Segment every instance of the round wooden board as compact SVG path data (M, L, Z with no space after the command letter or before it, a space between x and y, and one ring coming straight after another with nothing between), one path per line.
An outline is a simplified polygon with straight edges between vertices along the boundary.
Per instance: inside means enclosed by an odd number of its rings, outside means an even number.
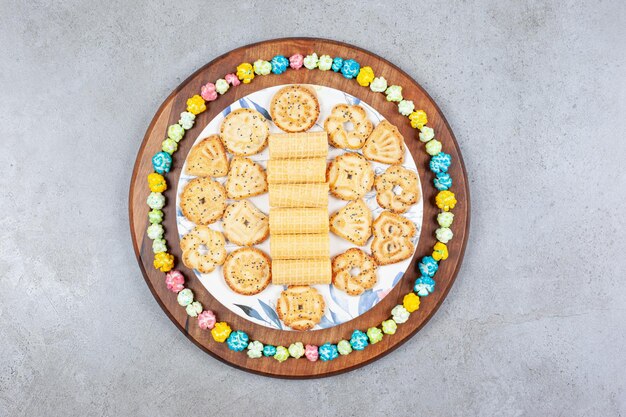
M423 89L403 71L387 61L365 50L336 41L307 38L286 38L261 42L236 49L215 59L197 71L174 90L157 111L147 131L138 153L130 185L129 210L131 233L137 258L148 287L167 315L188 338L212 356L238 368L267 376L290 378L307 378L328 376L360 367L392 351L418 331L438 309L453 283L461 264L468 236L470 203L467 179L459 148L450 128L438 107ZM450 257L441 263L435 278L437 283L435 293L421 299L421 308L412 314L408 322L399 326L396 334L384 337L383 341L329 362L290 359L283 363L270 358L249 359L245 353L230 351L226 344L214 342L209 332L199 328L196 320L188 317L184 309L177 304L176 295L165 288L164 273L154 270L151 242L146 236L148 207L145 202L149 192L146 182L147 175L152 172L151 157L159 151L168 126L178 121L180 113L185 110L187 98L199 93L201 85L235 71L236 66L242 62L253 62L260 58L268 59L279 54L289 57L294 53L308 54L313 52L355 59L363 66L371 66L377 76L384 76L390 84L403 86L403 96L428 114L429 126L433 127L444 151L452 156L452 165L449 171L458 203L454 209L453 240L448 243ZM188 286L205 308L213 310L221 321L227 321L232 328L245 331L251 339L270 344L287 346L296 341L318 345L349 338L354 329L365 330L388 318L391 310L412 287L417 275L417 261L430 253L435 242L436 216L439 210L434 203L436 191L432 184L433 175L428 168L429 157L407 118L399 114L395 103L387 102L384 94L376 93L332 71L309 70L303 69L296 71L289 69L281 75L256 76L252 83L232 88L216 101L207 104L208 109L197 117L195 125L179 144L179 150L174 154L172 171L166 176L168 184L164 224L169 249L176 259L175 267L184 273ZM415 255L403 278L389 294L371 310L353 320L328 329L306 332L280 331L257 325L231 312L212 297L192 272L182 264L175 214L175 192L183 163L194 141L205 126L229 104L253 92L270 86L290 83L319 84L342 90L370 104L401 131L419 170L423 188L424 212L421 236Z

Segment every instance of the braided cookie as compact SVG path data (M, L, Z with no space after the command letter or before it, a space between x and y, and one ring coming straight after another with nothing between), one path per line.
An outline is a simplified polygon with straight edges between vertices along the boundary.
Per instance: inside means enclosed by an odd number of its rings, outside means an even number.
M377 265L374 259L369 255L357 248L352 248L341 254L335 257L332 262L332 279L333 285L339 289L344 291L351 295L358 295L371 288L376 284L377 280L376 272Z

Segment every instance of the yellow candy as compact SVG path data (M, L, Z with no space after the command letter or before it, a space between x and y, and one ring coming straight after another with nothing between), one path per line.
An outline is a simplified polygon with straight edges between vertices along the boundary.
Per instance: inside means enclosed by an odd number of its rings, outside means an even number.
M420 298L414 293L408 293L403 299L403 305L406 310L410 313L411 313L419 309L420 303Z
M445 244L441 242L437 242L434 246L433 249L432 258L436 260L436 261L445 260L448 258L448 250L446 244Z
M421 129L424 125L428 123L427 114L422 110L418 110L413 112L409 115L410 123L413 128L416 128Z
M157 193L164 192L167 188L167 184L165 178L161 175L157 173L150 173L147 178L149 187L152 192L159 192Z
M448 190L444 190L439 192L436 197L435 201L437 206L441 209L446 212L454 208L457 202L454 193Z
M237 69L236 74L239 79L245 84L246 84L250 83L255 76L254 72L253 67L251 64L247 63L243 63L236 67L238 68Z
M231 332L230 326L225 322L217 322L211 332L211 334L215 341L222 343L228 338Z
M367 66L361 68L358 74L356 79L359 85L366 87L367 86L374 80L375 76L373 71L371 67Z
M174 264L174 256L166 252L159 252L154 255L154 259L153 264L156 269L162 272L168 272L173 268Z
M199 95L194 95L194 96L188 99L187 102L187 111L195 115L199 114L205 111L206 109L205 100Z

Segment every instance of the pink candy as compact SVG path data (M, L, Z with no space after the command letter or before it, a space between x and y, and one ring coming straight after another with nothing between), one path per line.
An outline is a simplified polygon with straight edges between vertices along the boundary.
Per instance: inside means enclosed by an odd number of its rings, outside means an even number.
M205 330L209 329L213 329L214 326L216 322L216 318L215 314L211 311L209 310L205 310L198 315L198 324L200 328Z
M185 282L184 276L180 271L176 270L171 270L166 274L165 281L167 288L171 291L177 293L184 289L184 280Z
M240 85L241 82L240 81L236 75L231 73L232 74L228 74L224 77L227 82L233 86L237 86Z
M201 96L204 100L209 101L213 101L217 99L218 93L216 92L216 88L214 84L209 82L210 83L208 83L201 87Z
M303 65L303 56L300 54L295 54L289 58L290 66L291 68L296 70L300 69Z
M318 347L314 345L308 345L308 343L305 347L305 356L309 361L314 362L318 360L319 355L318 351Z

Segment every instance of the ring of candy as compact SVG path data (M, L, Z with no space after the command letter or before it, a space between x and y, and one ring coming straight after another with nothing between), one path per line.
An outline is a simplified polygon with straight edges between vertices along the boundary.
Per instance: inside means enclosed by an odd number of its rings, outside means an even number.
M422 110L416 110L413 102L402 97L402 86L388 84L384 77L376 77L371 67L362 66L354 60L313 53L304 57L298 53L290 57L278 55L267 61L259 59L253 63L241 63L234 73L228 74L214 83L210 82L202 86L201 91L187 100L186 111L181 113L179 122L168 127L167 136L162 143L162 150L152 157L154 172L148 175L147 180L151 192L146 201L151 210L148 215L149 224L147 235L153 241L154 267L165 273L165 283L168 289L177 294L177 301L186 311L189 316L197 318L199 327L204 330L209 330L214 340L219 343L226 343L229 349L239 352L245 351L250 358L272 357L279 362L304 357L310 361L330 361L340 356L365 349L368 345L378 343L385 337L395 334L398 326L406 322L412 313L420 309L420 297L426 297L435 290L436 283L434 278L440 263L448 258L447 243L454 237L451 228L454 217L452 211L457 201L452 190L452 178L448 173L452 157L442 151L442 144L436 139L434 130L428 126L427 114ZM200 302L195 300L192 290L185 287L183 274L177 270L173 270L174 258L167 250L162 223L165 198L162 193L168 188L164 175L171 170L172 156L187 131L193 127L196 116L207 109L206 103L213 101L233 87L252 82L255 76L284 73L287 69L298 70L303 66L309 70L340 72L346 79L355 79L360 86L369 87L371 91L385 94L388 101L397 103L399 112L408 118L411 126L419 131L418 137L431 157L429 167L436 176L433 181L435 188L439 191L434 201L440 211L436 219L439 226L435 231L436 243L431 254L422 258L418 265L421 276L416 280L412 291L404 296L401 304L396 305L390 312L390 317L378 326L369 327L366 331L354 330L349 340L323 343L320 347L296 342L287 347L265 344L259 341L252 341L246 333L240 330L232 330L227 322L219 322L212 311L204 310Z

